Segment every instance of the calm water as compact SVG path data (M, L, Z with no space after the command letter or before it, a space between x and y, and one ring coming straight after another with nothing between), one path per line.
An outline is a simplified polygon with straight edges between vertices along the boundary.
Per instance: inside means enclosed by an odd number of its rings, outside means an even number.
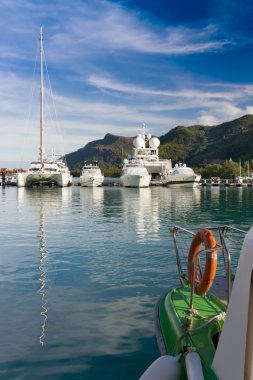
M1 320L0 329L1 342L0 349L0 379L53 379L118 380L137 379L152 361L159 356L153 330L153 308L159 295L174 285L177 279L177 272L172 245L168 230L174 224L189 228L204 224L208 225L226 223L248 230L253 223L253 188L225 188L173 189L156 187L145 189L127 189L118 187L84 188L77 187L62 189L34 189L0 188L0 226L1 230L0 273Z

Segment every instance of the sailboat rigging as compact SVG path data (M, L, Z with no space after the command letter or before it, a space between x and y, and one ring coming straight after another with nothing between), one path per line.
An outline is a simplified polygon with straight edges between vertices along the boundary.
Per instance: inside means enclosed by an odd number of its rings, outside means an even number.
M17 187L41 187L45 186L50 187L64 187L72 185L72 177L68 168L65 162L61 159L56 159L54 154L50 160L45 153L44 142L44 101L43 68L43 56L44 52L43 47L43 31L41 26L40 31L40 135L39 158L37 161L31 162L30 166L27 172L21 172L17 173L16 177Z

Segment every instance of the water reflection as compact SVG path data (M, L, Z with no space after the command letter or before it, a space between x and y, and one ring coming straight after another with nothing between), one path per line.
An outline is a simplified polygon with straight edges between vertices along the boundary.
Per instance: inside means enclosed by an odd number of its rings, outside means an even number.
M159 217L162 218L161 224L169 227L175 224L184 225L190 221L191 223L193 214L199 206L201 201L201 190L198 188L156 188L158 189L153 189L152 198L154 198L154 194L156 194L156 200L159 206Z
M47 309L47 299L46 294L47 296L46 281L46 275L47 269L46 264L48 253L46 245L45 229L44 208L43 202L40 207L40 216L39 233L38 235L39 239L40 263L39 267L40 273L39 280L40 288L38 292L41 296L42 305L41 308L42 323L41 328L41 334L39 338L40 344L43 345L45 340L45 330L48 310Z
M23 205L32 207L33 216L39 222L37 238L38 236L39 258L39 278L38 276L39 288L38 293L41 298L41 309L40 313L41 317L41 329L39 337L39 341L42 346L45 344L46 334L46 322L48 318L48 310L47 306L48 302L48 293L49 291L47 275L48 258L50 254L49 250L47 249L46 238L46 215L49 215L57 210L62 210L62 206L67 206L71 198L71 188L41 189L18 188L18 200L19 206Z
M36 189L24 188L20 187L22 188L17 188L17 192L18 200L19 205L25 204L33 207L38 207L42 202L48 205L53 207L60 206L67 206L71 199L72 193L72 187L46 189L48 188Z
M123 210L124 220L128 221L133 224L137 235L139 239L136 241L139 243L143 243L159 239L158 234L160 225L159 214L159 206L157 202L152 195L152 188L139 188L137 189L123 189Z
M108 380L114 378L129 379L129 363L136 365L131 378L140 378L140 365L147 367L158 355L153 337L153 309L158 296L178 283L177 269L173 246L169 233L169 226L176 224L188 228L197 227L202 224L231 224L246 229L246 224L252 225L253 189L221 188L219 194L215 188L187 189L154 188L144 189L128 189L117 187L107 187L95 189L77 187L45 190L9 189L2 198L1 216L2 244L1 268L2 305L3 309L1 365L4 378L55 378L73 378L97 379L103 376ZM146 345L143 337L150 338L150 346ZM16 307L19 313L12 313Z
M92 216L98 216L102 215L104 204L104 188L102 187L81 187L80 190L80 202L83 207L88 210L88 212L92 213Z
M139 241L143 243L152 240L159 240L159 229L160 225L159 214L159 206L156 200L152 201L151 188L145 189L139 189L138 211L136 221L136 232L139 237Z
M137 235L137 243L143 244L154 241L159 241L161 238L160 234L165 222L168 226L168 220L173 219L175 223L179 222L181 223L192 217L192 213L199 205L201 201L201 189L197 188L189 188L191 189L179 188L152 187L148 188L121 188L110 190L105 189L101 196L101 203L94 204L94 193L81 192L80 196L82 200L82 204L87 208L94 207L93 211L95 214L103 208L103 217L109 218L118 222L121 221L125 227L125 234ZM163 218L164 214L167 218L164 222Z
M82 353L83 357L96 356L100 353L104 355L113 355L126 354L138 350L140 344L139 339L141 335L148 337L152 337L153 333L153 326L152 313L150 313L150 306L155 304L156 297L149 295L116 297L110 300L98 300L96 303L96 315L99 316L99 324L97 318L92 318L90 310L93 310L94 306L93 302L87 302L86 309L88 311L83 310L81 324L73 327L76 333L80 335L80 331L85 331L85 340L86 344L82 346ZM94 345L94 342L99 342L99 348Z
M175 210L180 213L184 212L184 210L189 209L200 203L201 195L201 189L196 187L194 188L157 188L152 191L158 192L160 206L166 208L169 206L169 208Z

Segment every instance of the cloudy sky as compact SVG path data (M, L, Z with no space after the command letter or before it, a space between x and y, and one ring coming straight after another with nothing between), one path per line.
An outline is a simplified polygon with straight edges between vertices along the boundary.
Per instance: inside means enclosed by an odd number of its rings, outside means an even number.
M134 136L140 133L142 124L146 122L147 132L159 137L178 125L188 126L193 124L214 125L253 112L253 4L251 0L121 0L0 0L1 33L0 38L0 167L25 166L38 157L39 135L39 72L39 42L40 26L43 26L43 40L46 66L44 70L45 84L45 142L47 153L54 151L60 154L73 152L91 141L103 138L106 133L127 136Z

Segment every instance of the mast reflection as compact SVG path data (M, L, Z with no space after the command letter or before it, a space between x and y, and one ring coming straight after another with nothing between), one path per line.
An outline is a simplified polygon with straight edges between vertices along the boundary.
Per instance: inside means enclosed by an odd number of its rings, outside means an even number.
M45 205L41 204L40 211L40 220L38 237L39 239L39 249L40 255L39 262L40 260L39 269L40 273L39 280L39 284L40 288L38 292L41 296L42 305L41 306L41 320L42 318L41 333L39 340L41 345L44 345L45 339L45 332L48 309L47 311L47 307L46 276L47 271L46 264L48 253L46 245L45 232L44 206Z
M55 215L59 209L61 211L68 206L72 197L72 187L65 187L67 188L41 189L18 188L17 194L18 196L18 201L21 211L23 205L29 208L31 214L35 219L38 226L36 237L38 242L39 255L38 270L37 274L38 282L37 293L40 297L40 321L41 328L39 334L39 343L43 346L46 342L46 325L48 317L48 298L50 297L48 275L50 249L48 250L46 242L46 223L47 219L50 220L50 216ZM48 229L48 236L50 236L50 229Z

